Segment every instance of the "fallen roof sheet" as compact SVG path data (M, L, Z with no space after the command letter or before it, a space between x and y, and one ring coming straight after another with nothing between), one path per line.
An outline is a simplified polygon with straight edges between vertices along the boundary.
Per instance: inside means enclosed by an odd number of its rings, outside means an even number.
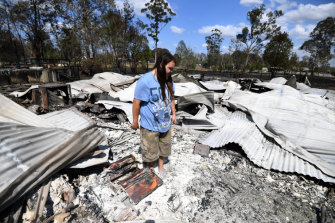
M120 101L125 102L132 102L134 98L134 94L137 81L136 82L130 85L129 87L119 91L115 92L110 92L110 94L108 94L114 98L119 98Z
M276 78L272 78L269 82L269 83L278 84L284 85L287 81L287 79L283 77L274 77Z
M30 88L23 92L15 91L9 94L16 97L21 97L23 96L33 89L39 88L38 87L38 85L32 85Z
M70 131L71 127L64 127L64 123L58 123L53 121L58 119L57 116L50 115L47 120L34 114L0 94L0 114L1 120L8 120L11 122L0 122L0 160L2 164L0 168L0 176L1 180L0 189L0 211L7 207L37 185L45 180L59 170L85 155L106 138L95 126L95 122L91 121L85 124L74 126L75 131ZM78 116L74 121L79 120ZM52 121L52 117L57 117L53 120Z
M0 121L5 122L11 122L34 126L39 127L53 127L53 125L39 116L24 108L18 104L14 102L8 98L0 94Z
M280 91L274 90L269 92L258 94L250 92L236 91L224 104L232 108L241 110L251 114L253 120L263 133L272 138L285 149L293 153L303 159L317 166L327 175L335 177L335 112L325 107L308 101L294 94L284 94Z
M219 91L227 89L228 87L241 88L241 86L237 83L233 81L228 81L224 82L217 80L213 80L209 81L201 81L199 82L209 90L212 91Z
M178 97L187 95L192 94L204 92L206 92L206 90L200 87L194 83L190 82L186 82L188 83L175 83L175 91L174 95Z
M178 98L178 110L184 110L188 108L189 106L201 104L206 105L213 114L214 110L214 92L200 92L202 93L197 93L185 95Z
M274 94L277 94L279 91L281 95L283 95L294 96L303 100L311 102L320 105L324 106L330 109L335 109L335 95L333 92L321 89L316 89L310 88L302 90L297 90L289 86L285 85L269 83L265 82L260 82L262 83L257 83L254 85L265 87L269 89L276 90ZM333 100L331 100L327 99L329 98ZM270 94L272 93L267 92ZM299 82L298 85L299 87Z
M97 93L108 92L112 91L112 90L110 86L112 84L116 86L119 86L120 84L131 83L137 80L133 77L116 73L112 72L105 72L103 73L99 73L94 75L91 79L87 80L81 80L69 83L71 86L72 95L75 99L75 97L81 97L89 95L87 94Z
M84 98L88 96L89 94L98 93L102 93L103 91L103 90L91 84L90 80L80 80L78 81L71 82L69 83L71 86L71 90L72 98Z
M91 125L94 125L95 122L90 118L86 115L79 111L74 107L71 108L57 111L56 111L41 115L37 116L42 118L45 120L49 123L58 128L64 129L72 131L78 131L87 128Z
M94 104L102 104L106 107L105 108L109 110L113 108L114 107L119 109L125 112L130 123L132 123L133 119L132 110L132 104L130 103L122 102L118 101L104 100L100 100Z
M225 119L225 124L221 129L214 131L205 139L200 142L213 148L221 147L229 143L235 143L240 145L250 160L257 165L267 169L271 169L286 172L303 174L323 180L325 182L335 182L335 178L327 175L321 171L317 167L292 153L286 150L281 148L278 144L262 134L262 133L253 122L248 119L245 113L236 110L229 118Z
M201 129L212 130L221 128L224 124L225 122L225 118L228 111L225 107L224 109L221 105L215 105L215 112L213 113L207 114L208 109L207 108L207 107L203 105L201 109L199 111L195 116L189 115L184 116L183 120L182 125L188 128L197 129Z

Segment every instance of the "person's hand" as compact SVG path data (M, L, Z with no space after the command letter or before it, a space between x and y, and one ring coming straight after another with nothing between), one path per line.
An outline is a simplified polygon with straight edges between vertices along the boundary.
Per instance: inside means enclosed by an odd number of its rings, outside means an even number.
M175 124L176 122L176 114L173 114L172 117L172 124Z
M136 130L140 127L139 126L138 122L133 122L131 126L132 129Z

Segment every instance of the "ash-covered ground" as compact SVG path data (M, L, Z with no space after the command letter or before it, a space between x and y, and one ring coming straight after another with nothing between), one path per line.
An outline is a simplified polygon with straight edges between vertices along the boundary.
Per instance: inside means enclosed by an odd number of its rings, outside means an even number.
M127 195L116 182L111 182L108 173L108 165L98 166L77 170L67 169L60 172L52 178L50 191L44 212L45 219L55 214L64 208L71 206L71 213L59 215L57 222L107 222L130 221L143 222L147 220L181 222L335 222L335 201L333 185L325 184L320 181L293 174L289 174L266 170L256 166L243 154L238 145L230 144L226 147L210 151L209 157L203 157L194 153L194 144L210 132L193 130L184 128L179 125L173 125L172 154L165 164L167 174L163 180L164 184L136 205L134 205ZM111 149L110 163L131 154L140 162L138 167L142 167L141 159L139 131L130 130L130 124L112 120L101 119L92 113L88 113L97 123L101 131L105 133L108 138ZM28 204L29 210L33 208L37 193L31 193Z
M194 153L194 145L210 133L206 131L198 131L185 128L180 125L173 125L172 154L166 161L165 166L167 173L163 180L163 185L136 205L130 199L118 184L110 181L108 168L109 164L95 166L84 169L64 169L52 177L46 204L41 222L114 222L130 221L135 222L144 222L148 220L158 222L335 222L335 204L334 185L326 184L319 180L310 178L295 174L290 174L267 170L253 164L236 144L228 144L225 148L211 149L208 157L203 157ZM129 123L119 121L116 115L94 114L85 109L85 113L97 122L98 129L106 134L111 151L109 155L109 163L114 162L130 154L134 155L141 169L142 165L139 131L132 130ZM27 204L23 209L23 218L28 220L37 203L38 187L22 199L28 199ZM17 87L12 88L4 87L0 91L6 95ZM26 107L32 107L29 103L14 99ZM59 110L63 107L56 107L49 110ZM29 88L22 85L22 90Z

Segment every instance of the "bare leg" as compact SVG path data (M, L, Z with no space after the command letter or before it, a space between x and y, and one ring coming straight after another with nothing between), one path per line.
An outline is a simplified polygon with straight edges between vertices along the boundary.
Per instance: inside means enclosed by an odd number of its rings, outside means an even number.
M158 160L158 168L159 172L164 173L164 168L163 167L164 161L164 157L160 156Z
M146 162L146 167L147 167L153 170L154 169L153 164L153 162Z

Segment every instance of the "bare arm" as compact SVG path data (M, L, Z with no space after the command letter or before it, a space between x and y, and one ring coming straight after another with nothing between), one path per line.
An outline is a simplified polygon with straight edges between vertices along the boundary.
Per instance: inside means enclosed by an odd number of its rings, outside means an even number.
M176 100L172 99L172 105L171 109L172 113L172 124L175 124L176 122L176 114L175 105L175 101Z
M132 111L133 115L133 122L131 126L131 128L135 130L139 128L139 122L138 124L139 119L139 115L140 107L141 100L137 99L134 98L133 101Z

